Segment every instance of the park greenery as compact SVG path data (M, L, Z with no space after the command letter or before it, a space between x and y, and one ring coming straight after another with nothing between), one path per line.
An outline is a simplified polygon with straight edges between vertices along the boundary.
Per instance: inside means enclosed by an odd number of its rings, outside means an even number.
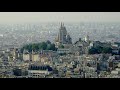
M59 45L59 48L64 48L64 45L60 44L62 45Z
M56 51L57 49L55 46L55 44L50 42L51 41L45 41L47 42L36 43L32 43L24 45L21 49L21 53L22 52L25 50L30 51L28 52L32 52L32 49L34 51L47 50L51 50Z
M103 43L105 42L96 41L94 45L94 46L89 49L89 54L102 54L100 53L109 54L113 54L112 49L113 51L111 43ZM118 44L116 45L120 46L120 43L119 42L115 42L115 44Z
M109 53L108 54L111 53L112 53L112 48L110 47L97 46L95 47L93 47L89 49L89 54L94 54L107 53L105 54Z

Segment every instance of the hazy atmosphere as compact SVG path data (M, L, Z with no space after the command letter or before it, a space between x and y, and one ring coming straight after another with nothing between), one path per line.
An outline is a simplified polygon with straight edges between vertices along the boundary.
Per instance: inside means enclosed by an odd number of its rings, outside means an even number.
M120 78L120 12L0 12L0 78L56 78Z
M0 12L0 23L20 23L35 22L62 22L60 21L65 22L120 22L120 12Z

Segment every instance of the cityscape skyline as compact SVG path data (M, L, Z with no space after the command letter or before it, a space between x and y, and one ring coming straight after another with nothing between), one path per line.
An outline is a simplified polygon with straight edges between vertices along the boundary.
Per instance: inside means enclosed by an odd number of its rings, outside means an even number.
M27 24L27 27L24 27L24 23L23 25L19 24L15 25L0 25L1 30L1 34L0 41L0 78L120 78L120 40L117 41L119 42L114 41L110 42L110 41L101 42L103 39L108 40L111 38L115 39L119 39L119 34L118 35L118 37L115 37L119 32L119 28L120 24L101 24L96 26L95 24L88 24L85 26L83 26L87 24L79 24L75 25L76 24L67 25L63 23L60 24L58 29L57 27L52 29L51 26L55 27L56 25L57 24L51 25L45 25L45 23L42 27L42 24L38 25ZM91 34L85 35L85 32L87 33L89 29L93 30L94 35L93 33L92 37L104 35L105 36L108 34L108 37L102 37L102 40L97 41L93 40L88 36ZM46 27L48 30L52 30L56 29L57 31L58 32L52 31L50 32L54 32L54 34L46 33L41 33L39 29L44 30L45 30ZM78 33L81 32L81 36L74 33L69 34L69 32L75 30L77 34ZM52 42L51 43L50 36L51 36L55 35L54 36L56 37L51 37L56 41ZM79 37L73 39L76 41L73 44L72 39L73 37L77 36ZM112 34L114 30L118 32L114 32L116 35L110 35ZM103 33L97 31L96 29L101 30ZM87 30L84 32L77 30ZM41 36L43 36L44 40L41 40ZM83 27L78 29L78 26ZM74 28L77 27L77 29Z
M0 13L0 78L120 78L120 23L114 23L116 22L120 22L120 13L100 12L91 12L93 13L87 12L85 13L83 12L34 12L36 13L30 12L13 12L11 13L8 12L4 13Z
M0 12L0 23L29 23L34 22L32 23L43 22L120 22L120 12Z

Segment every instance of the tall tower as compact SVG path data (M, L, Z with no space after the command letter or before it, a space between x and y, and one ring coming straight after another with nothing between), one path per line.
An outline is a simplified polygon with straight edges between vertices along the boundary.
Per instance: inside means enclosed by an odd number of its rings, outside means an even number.
M67 44L72 44L72 39L68 33L66 36L66 40Z
M57 38L55 38L55 43L56 47L57 47L62 44L62 45L65 44L72 44L72 38L70 36L67 32L66 27L65 28L64 23L61 23L59 30L59 32L57 36Z
M88 32L84 39L85 41L85 42L89 43L90 39L89 38L89 32Z
M66 39L67 31L65 25L64 27L64 23L61 23L61 26L59 30L59 42L62 44L66 44Z
M89 37L88 34L85 38L85 41L88 42L89 41Z

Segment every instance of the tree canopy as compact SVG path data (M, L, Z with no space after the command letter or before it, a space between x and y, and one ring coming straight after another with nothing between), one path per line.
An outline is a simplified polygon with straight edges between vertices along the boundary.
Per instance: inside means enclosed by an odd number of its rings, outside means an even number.
M95 54L106 53L112 53L112 48L111 47L107 47L97 46L98 47L93 47L89 49L89 53L91 54Z
M25 45L21 48L21 52L23 52L23 50L28 50L26 51L32 52L33 49L33 51L46 50L51 50L56 51L57 49L56 47L55 49L55 44L50 42L51 41L46 41L48 42L35 43L33 43Z
M61 44L60 46L59 44L59 48L63 48L65 47Z

